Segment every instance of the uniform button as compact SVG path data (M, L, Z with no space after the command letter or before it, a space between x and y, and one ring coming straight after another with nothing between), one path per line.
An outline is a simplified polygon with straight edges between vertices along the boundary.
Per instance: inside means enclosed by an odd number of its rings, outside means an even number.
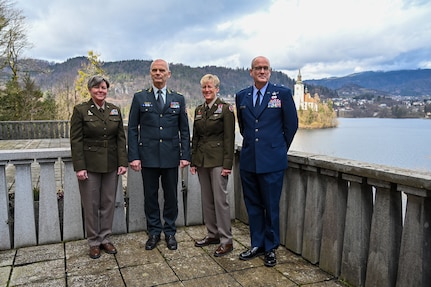
M258 123L258 119L257 120L256 118L255 123Z
M258 128L257 129L256 127L255 132L258 132Z
M260 139L256 138L255 141L258 142L259 140Z
M163 114L160 114L161 119L163 116Z
M160 127L160 130L163 130L163 127Z
M163 141L161 138L160 140L161 144Z

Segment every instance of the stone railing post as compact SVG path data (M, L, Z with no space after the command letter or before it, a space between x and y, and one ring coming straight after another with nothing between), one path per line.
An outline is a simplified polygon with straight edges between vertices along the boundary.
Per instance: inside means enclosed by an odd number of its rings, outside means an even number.
M6 174L5 170L7 163L6 161L0 161L0 250L11 249L11 221L9 209L9 196L7 187L7 183Z
M40 178L39 213L38 228L39 244L43 244L59 242L61 241L60 225L58 204L56 188L55 174L54 165L57 159L53 158L48 159L39 159L38 161L40 165Z
M369 247L369 243L371 224L373 209L373 196L372 187L366 183L364 178L343 173L342 178L350 183L348 192L343 250L340 278L356 286L365 286L365 280Z
M17 160L9 162L15 166L15 176L14 211L14 248L37 245L35 213L31 173L31 164L34 160Z
M401 243L399 267L397 277L397 287L412 286L431 286L431 196L431 191L403 186L398 186L399 190L404 191L407 195L407 206Z
M203 224L203 217L201 205L201 191L200 186L199 179L197 174L193 175L190 172L188 168L188 181L186 193L186 201L184 204L186 209L186 213L187 225L198 225Z
M127 178L128 211L127 217L128 221L129 232L135 232L139 231L146 230L146 218L144 208L144 200L143 183L142 176L141 172L134 171L128 167Z
M338 277L341 269L341 262L343 247L343 243L345 231L345 223L347 204L347 182L341 178L340 173L332 170L321 169L321 176L326 183L326 193L323 217L322 239L320 251L320 260L319 267L323 270Z
M127 229L126 216L125 207L124 194L122 182L122 176L119 176L118 180L116 196L114 216L112 230L113 234L120 234L127 233Z
M235 206L235 218L243 222L248 224L248 215L246 211L242 189L242 185L240 175L240 169L239 165L240 159L240 153L238 150L235 154L235 158L234 160L233 167L234 173L233 182L235 193L235 198L234 202Z
M378 180L368 179L368 183L376 188L374 210L372 218L370 238L370 245L368 259L365 287L386 287L395 286L397 274L399 255L399 249L401 240L402 228L402 222L401 195L396 190L391 183Z
M306 201L304 219L304 230L303 237L302 256L313 264L319 263L322 234L322 220L324 209L325 195L325 189L319 173L318 168L311 166L306 166L302 167L307 171L308 176L307 182Z
M293 162L289 164L287 175L287 181L288 181L286 194L287 198L287 219L285 235L285 246L297 254L302 254L303 234L304 226L305 206L307 183L307 172L301 169L299 165Z
M62 158L65 166L64 181L64 201L63 232L63 240L67 241L70 240L76 240L84 238L84 233L82 213L81 200L79 191L78 182L76 175L73 169L72 158Z

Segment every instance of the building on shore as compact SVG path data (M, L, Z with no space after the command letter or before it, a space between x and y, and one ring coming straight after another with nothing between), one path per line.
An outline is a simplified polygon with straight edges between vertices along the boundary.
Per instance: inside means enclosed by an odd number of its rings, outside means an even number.
M318 104L320 101L320 97L316 94L312 97L302 81L302 78L300 70L299 70L296 82L294 86L294 100L296 107L297 110L309 110L318 111Z

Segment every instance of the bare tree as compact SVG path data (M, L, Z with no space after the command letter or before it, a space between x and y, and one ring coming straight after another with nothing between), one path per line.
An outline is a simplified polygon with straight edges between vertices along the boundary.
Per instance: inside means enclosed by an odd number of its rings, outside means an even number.
M6 46L7 40L4 36L5 31L9 25L10 19L8 15L11 8L11 3L10 5L9 1L4 0L0 0L0 55L1 59L5 59L6 57L6 50L4 47ZM2 60L0 63L1 64L0 68L4 68L5 64L6 66L6 61Z
M18 81L19 65L18 60L25 49L31 47L31 45L28 41L26 33L25 18L22 14L22 11L14 7L14 3L9 0L0 0L0 54L3 60L1 64L0 68L8 67L12 75L11 81Z

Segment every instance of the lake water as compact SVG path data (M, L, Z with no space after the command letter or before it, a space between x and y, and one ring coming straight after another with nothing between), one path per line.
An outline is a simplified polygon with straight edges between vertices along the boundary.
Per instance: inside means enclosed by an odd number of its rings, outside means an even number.
M380 164L425 172L431 172L431 119L391 119L369 118L338 118L338 127L329 129L317 129L311 130L299 129L294 139L290 149L297 151L326 155L341 158L356 160L368 163ZM238 144L242 144L242 138L238 131L236 140Z
M292 150L332 156L342 158L356 160L369 163L373 163L421 171L431 172L431 120L427 119L390 119L368 118L338 118L338 127L329 129L305 130L298 130L291 147Z

